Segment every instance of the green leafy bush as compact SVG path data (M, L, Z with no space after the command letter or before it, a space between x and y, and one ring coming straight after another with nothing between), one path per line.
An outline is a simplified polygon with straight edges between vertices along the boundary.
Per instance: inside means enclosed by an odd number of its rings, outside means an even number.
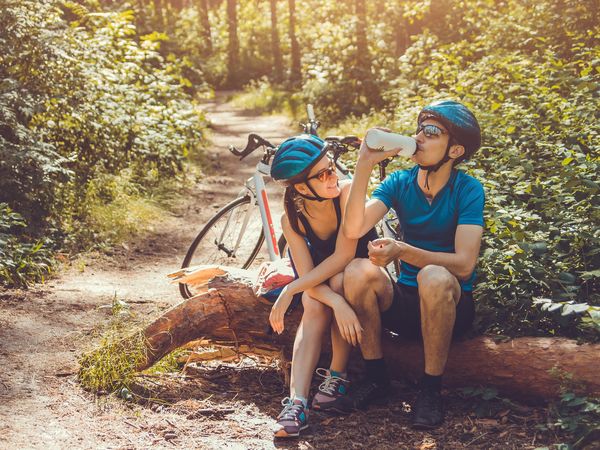
M21 215L13 211L4 203L0 203L0 285L23 286L25 287L32 282L42 281L50 273L53 262L51 254L45 240L33 240L18 233L26 224Z
M162 33L137 34L132 10L109 12L71 2L51 0L21 2L0 0L0 45L3 50L0 54L0 201L22 216L24 231L13 235L14 227L5 232L12 235L11 242L29 236L19 248L33 255L41 251L36 244L28 244L30 238L37 243L44 237L53 241L51 246L80 245L98 241L91 236L106 236L107 223L113 226L130 219L109 213L109 204L125 192L122 188L117 195L100 196L97 187L108 180L120 186L128 185L133 197L140 199L162 182L183 171L185 161L196 152L203 139L204 117L194 104L189 92L191 84L182 74L190 66L187 60L161 56L160 45L166 38ZM100 224L93 218L103 215L112 219ZM2 275L4 282L15 281Z

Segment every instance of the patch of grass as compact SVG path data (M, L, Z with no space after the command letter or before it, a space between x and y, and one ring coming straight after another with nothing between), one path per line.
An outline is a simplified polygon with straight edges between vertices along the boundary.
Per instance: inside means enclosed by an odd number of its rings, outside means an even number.
M111 305L107 305L111 310L111 319L101 336L98 345L93 349L81 355L79 359L80 367L78 375L79 381L84 388L94 392L115 393L127 400L131 400L137 384L135 379L138 374L136 369L146 360L148 347L143 331L143 326L135 321L127 303L115 296ZM156 374L177 372L180 368L179 358L189 353L189 350L177 349L164 357L151 367L143 371L144 374Z
M136 332L124 338L122 334L112 330L103 335L98 348L82 355L80 359L80 368L78 376L80 382L84 388L97 392L101 391L113 392L124 387L129 387L136 372L136 367L146 359L146 349L144 337L142 332Z
M131 385L137 368L146 358L147 345L142 330L132 331L131 314L127 303L114 297L111 308L112 314L111 320L101 337L98 346L92 350L85 353L79 359L80 367L78 378L83 388L96 392L103 392L111 393L124 388L128 389Z
M273 85L266 79L253 81L245 87L243 92L235 94L232 99L232 104L237 107L250 111L257 114L271 114L278 113L288 115L295 119L300 115L304 114L303 100L300 94L289 91L284 88Z

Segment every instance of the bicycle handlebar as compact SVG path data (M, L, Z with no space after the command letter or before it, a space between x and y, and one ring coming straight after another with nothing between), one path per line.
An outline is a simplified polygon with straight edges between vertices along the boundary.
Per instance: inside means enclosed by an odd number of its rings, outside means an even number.
M271 149L275 149L275 146L265 139L255 133L251 133L248 137L248 141L245 148L241 150L230 144L229 148L230 152L236 156L240 156L240 161L260 147L264 146Z

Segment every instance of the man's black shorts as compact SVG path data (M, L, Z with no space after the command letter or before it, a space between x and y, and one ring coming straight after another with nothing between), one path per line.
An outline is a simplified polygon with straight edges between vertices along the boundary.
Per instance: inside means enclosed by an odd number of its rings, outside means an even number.
M421 325L420 300L417 287L414 287L392 281L394 292L392 303L390 307L381 314L381 318L383 327L397 334L402 337L410 339L417 339L421 338ZM456 308L456 317L453 332L454 337L460 336L470 329L474 318L474 306L472 292L461 290L461 297Z

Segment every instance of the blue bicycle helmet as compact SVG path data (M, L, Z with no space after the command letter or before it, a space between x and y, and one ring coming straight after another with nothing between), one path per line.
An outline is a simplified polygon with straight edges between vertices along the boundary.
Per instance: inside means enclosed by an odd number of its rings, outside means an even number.
M303 174L307 176L310 170L327 152L325 142L321 139L313 135L303 134L285 140L279 147L271 163L271 177L275 180L283 181L298 178Z
M463 155L455 159L453 166L471 157L479 148L481 144L481 134L479 125L477 120L473 113L465 106L458 102L450 100L443 100L434 102L424 107L419 114L418 119L419 127L423 121L429 118L437 120L447 128L450 136L444 157L438 163L427 166L420 165L420 168L426 171L425 188L429 188L428 180L430 173L435 172L444 164L450 160L449 153L450 147L454 144L459 144L463 146L465 150Z
M457 159L456 164L471 157L479 148L481 144L481 134L480 127L476 118L472 112L465 106L458 102L449 100L443 100L434 102L424 107L419 114L418 121L419 126L426 118L434 118L444 125L456 142L464 147L465 151L464 155Z

